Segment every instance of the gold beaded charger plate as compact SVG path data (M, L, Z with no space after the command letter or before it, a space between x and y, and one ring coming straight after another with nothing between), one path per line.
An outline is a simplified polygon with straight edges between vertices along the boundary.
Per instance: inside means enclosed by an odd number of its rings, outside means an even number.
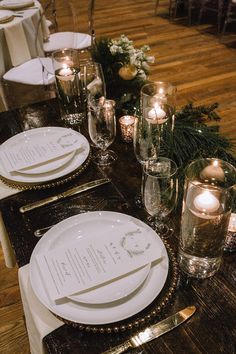
M56 159L50 160L30 168L12 172L9 172L5 169L3 164L0 164L0 172L1 178L7 185L21 189L41 189L59 185L75 177L83 171L88 165L90 158L90 146L88 140L81 134L68 128L58 127L44 127L33 129L17 134L3 143L0 148L1 151L9 149L14 145L21 146L35 139L40 139L41 135L45 139L49 139L54 135L69 136L73 135L79 142L80 148Z
M37 244L32 254L30 261L30 280L33 290L40 302L44 304L53 314L61 319L66 323L71 324L81 329L86 328L86 330L99 330L104 331L104 328L109 331L116 330L123 327L123 321L128 321L127 328L132 327L132 323L137 321L136 315L148 307L158 296L162 291L167 279L169 271L169 258L167 250L162 240L148 225L137 219L129 215L113 212L103 212L94 212L77 215L63 221L55 226L49 231L45 235ZM161 258L157 261L152 263L149 271L144 281L140 282L140 286L126 296L122 297L115 301L104 303L85 303L65 298L58 302L52 301L48 296L45 284L42 279L40 273L36 260L36 256L45 252L55 247L63 244L68 236L74 234L74 239L78 233L85 235L91 233L91 228L101 229L104 224L104 220L113 227L119 227L120 224L125 223L131 220L146 230L155 234L156 242L161 251ZM158 304L159 308L166 305L174 291L175 285L173 280L170 290L169 287L165 297L161 302L162 304ZM153 314L159 311L151 306L148 312L140 322L143 323L148 320ZM60 232L60 229L64 222L69 223L72 229L66 227L64 231ZM74 233L73 224L76 221L77 232ZM135 320L130 318L135 316ZM116 322L121 322L118 326Z

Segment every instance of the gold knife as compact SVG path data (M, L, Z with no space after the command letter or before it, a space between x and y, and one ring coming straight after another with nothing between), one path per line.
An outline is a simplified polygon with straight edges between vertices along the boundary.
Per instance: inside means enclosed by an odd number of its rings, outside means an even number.
M134 348L139 346L152 340L172 330L184 322L194 314L196 310L196 306L189 306L184 309L165 319L158 323L146 328L145 330L140 332L123 343L104 352L101 354L118 354L122 353L130 348Z
M75 195L88 190L99 186L110 182L110 179L106 178L102 178L104 179L100 179L93 181L89 182L80 186L75 187L57 195L46 198L29 204L24 206L21 206L19 209L21 213L24 213L31 210L48 204L59 200L70 196Z

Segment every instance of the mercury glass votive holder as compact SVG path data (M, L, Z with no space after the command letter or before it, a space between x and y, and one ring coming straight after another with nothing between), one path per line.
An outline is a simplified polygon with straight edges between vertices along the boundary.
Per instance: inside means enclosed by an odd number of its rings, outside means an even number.
M228 229L226 236L224 247L224 251L231 252L235 252L236 250L236 213L231 213Z
M121 139L125 142L129 143L133 141L134 127L135 120L136 118L134 116L126 115L119 118L119 121L121 133Z
M198 278L206 278L215 274L220 266L231 213L234 194L234 187L236 183L236 170L234 166L222 160L211 158L195 160L187 166L185 177L185 182L181 224L179 252L178 257L180 268L189 275Z

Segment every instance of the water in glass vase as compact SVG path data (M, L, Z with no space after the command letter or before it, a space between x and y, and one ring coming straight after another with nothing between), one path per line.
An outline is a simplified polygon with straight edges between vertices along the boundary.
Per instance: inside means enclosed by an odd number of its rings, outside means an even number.
M71 126L80 126L86 116L86 112L84 94L82 84L80 80L80 74L79 69L73 68L67 68L65 75L64 73L65 69L59 69L55 72L57 91L61 113L61 116L65 123Z
M221 261L221 257L230 215L230 211L218 213L216 216L204 215L198 214L185 206L182 217L181 234L179 256L179 260L181 264L181 269L189 274L199 278L205 278L214 274L219 268Z

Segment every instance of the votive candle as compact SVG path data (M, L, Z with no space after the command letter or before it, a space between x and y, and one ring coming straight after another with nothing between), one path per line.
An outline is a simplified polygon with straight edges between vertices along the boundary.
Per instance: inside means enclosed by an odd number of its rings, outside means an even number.
M120 117L119 121L121 130L121 137L123 141L128 142L132 142L133 140L133 136L135 119L137 119L133 116L127 115Z

